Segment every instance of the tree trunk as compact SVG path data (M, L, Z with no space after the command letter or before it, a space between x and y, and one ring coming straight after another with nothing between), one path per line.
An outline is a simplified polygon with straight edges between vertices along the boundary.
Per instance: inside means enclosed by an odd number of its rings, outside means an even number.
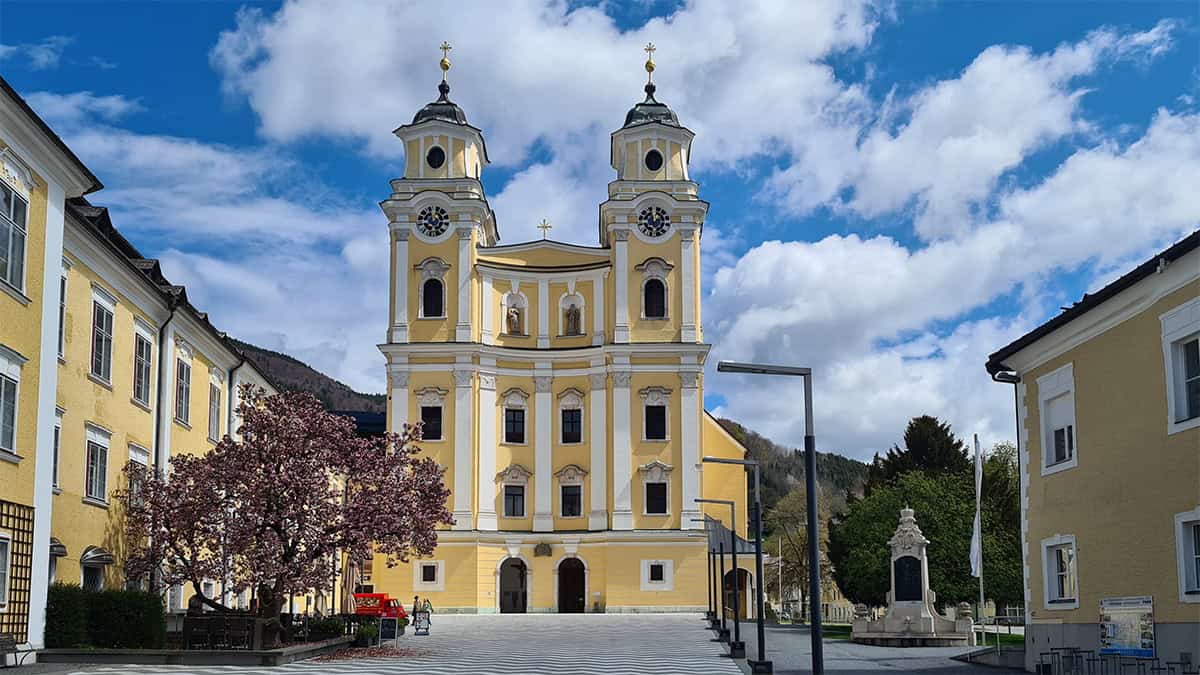
M282 626L280 618L284 600L283 594L266 585L259 585L259 616L265 620L263 628L263 649L271 649L279 647L282 643Z

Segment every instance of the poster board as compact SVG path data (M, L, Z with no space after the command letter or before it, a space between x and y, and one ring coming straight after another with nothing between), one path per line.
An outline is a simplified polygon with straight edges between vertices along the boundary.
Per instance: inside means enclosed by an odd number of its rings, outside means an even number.
M430 611L415 611L413 614L414 635L428 635L430 627Z
M381 617L380 622L380 629L379 636L381 644L391 641L397 641L398 625L398 619L393 617Z
M1134 596L1101 599L1099 624L1100 636L1100 653L1137 657L1155 657L1155 634L1152 596Z

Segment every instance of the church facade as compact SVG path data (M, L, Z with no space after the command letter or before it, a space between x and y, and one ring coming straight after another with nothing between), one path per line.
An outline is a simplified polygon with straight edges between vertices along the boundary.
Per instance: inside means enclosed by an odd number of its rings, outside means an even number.
M421 450L444 467L455 523L441 533L433 556L388 568L381 555L356 567L360 585L407 600L415 595L430 599L439 612L703 611L708 599L705 515L731 524L728 507L699 508L698 497L734 500L741 520L735 528L745 535L746 480L742 467L700 463L703 455L743 458L746 451L703 409L703 369L709 350L701 331L700 240L708 206L687 171L693 135L667 106L656 101L652 82L611 139L611 163L616 175L599 210L596 246L581 246L546 239L506 245L479 178L489 162L482 131L468 123L464 111L449 99L445 58L439 97L394 132L405 146L405 175L391 182L392 193L381 203L391 233L390 318L386 342L379 346L387 361L389 430L422 422Z

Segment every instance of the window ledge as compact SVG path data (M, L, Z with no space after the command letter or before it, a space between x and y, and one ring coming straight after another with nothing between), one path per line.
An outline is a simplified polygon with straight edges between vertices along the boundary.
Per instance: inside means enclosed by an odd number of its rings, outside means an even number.
M415 319L421 321L442 321L447 319L447 316L432 317L428 317L420 316Z
M110 505L107 501L91 497L86 496L81 499L82 503L101 508L108 509Z
M1171 435L1192 429L1200 427L1200 416L1199 416L1188 419L1169 423L1168 428L1168 435Z
M432 439L422 438L414 442L421 443L443 443L446 439L443 437L439 438L434 438Z
M570 515L572 516L564 515L559 515L558 518L564 520L579 520L585 518L582 514L580 515Z
M1061 600L1051 600L1047 601L1045 608L1048 611L1061 611L1078 609L1079 605L1078 599L1063 599Z
M152 411L148 404L131 397L130 402L137 407L142 409L147 412L152 412Z
M588 335L584 333L578 333L572 334L562 333L564 334L559 334L554 337L561 338L570 338L585 337Z
M12 451L0 449L0 461L6 461L15 464L19 463L24 458Z
M661 513L653 513L643 512L641 515L644 517L667 517L671 515L671 512Z
M7 282L6 280L0 279L0 290L2 290L12 297L15 300L23 305L27 306L33 301L21 291Z
M94 373L89 372L88 379L97 384L103 387L111 392L113 390L111 382L102 378Z
M642 437L641 442L646 443L666 443L670 441L670 438L664 438L658 439L646 438Z
M1078 463L1078 458L1076 454L1071 459L1062 461L1051 465L1043 465L1040 472L1042 476L1046 476L1077 467Z
M187 430L191 431L191 427L189 423L178 418L173 418L173 422Z

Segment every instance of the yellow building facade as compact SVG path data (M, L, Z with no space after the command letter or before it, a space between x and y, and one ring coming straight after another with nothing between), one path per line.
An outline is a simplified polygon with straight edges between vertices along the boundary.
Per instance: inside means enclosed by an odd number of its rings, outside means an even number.
M687 170L693 134L654 95L653 84L612 137L612 167L617 175L599 209L597 246L582 246L544 240L504 245L479 178L489 161L483 135L448 98L449 86L442 81L441 96L395 132L406 149L405 172L382 205L391 233L391 289L387 341L379 346L387 360L389 429L398 430L406 423L423 423L422 451L444 467L455 524L441 532L432 557L388 569L381 557L352 569L363 585L406 601L417 594L445 612L703 611L707 605L705 514L729 523L728 508L700 508L697 497L733 498L745 515L746 481L742 467L701 464L702 455L742 458L745 452L703 409L703 369L709 349L701 334L700 241L707 208Z
M1015 384L1019 441L1026 620L1026 667L1032 671L1040 654L1056 647L1070 647L1196 663L1200 657L1200 232L1196 232L991 356L987 367L995 379Z

